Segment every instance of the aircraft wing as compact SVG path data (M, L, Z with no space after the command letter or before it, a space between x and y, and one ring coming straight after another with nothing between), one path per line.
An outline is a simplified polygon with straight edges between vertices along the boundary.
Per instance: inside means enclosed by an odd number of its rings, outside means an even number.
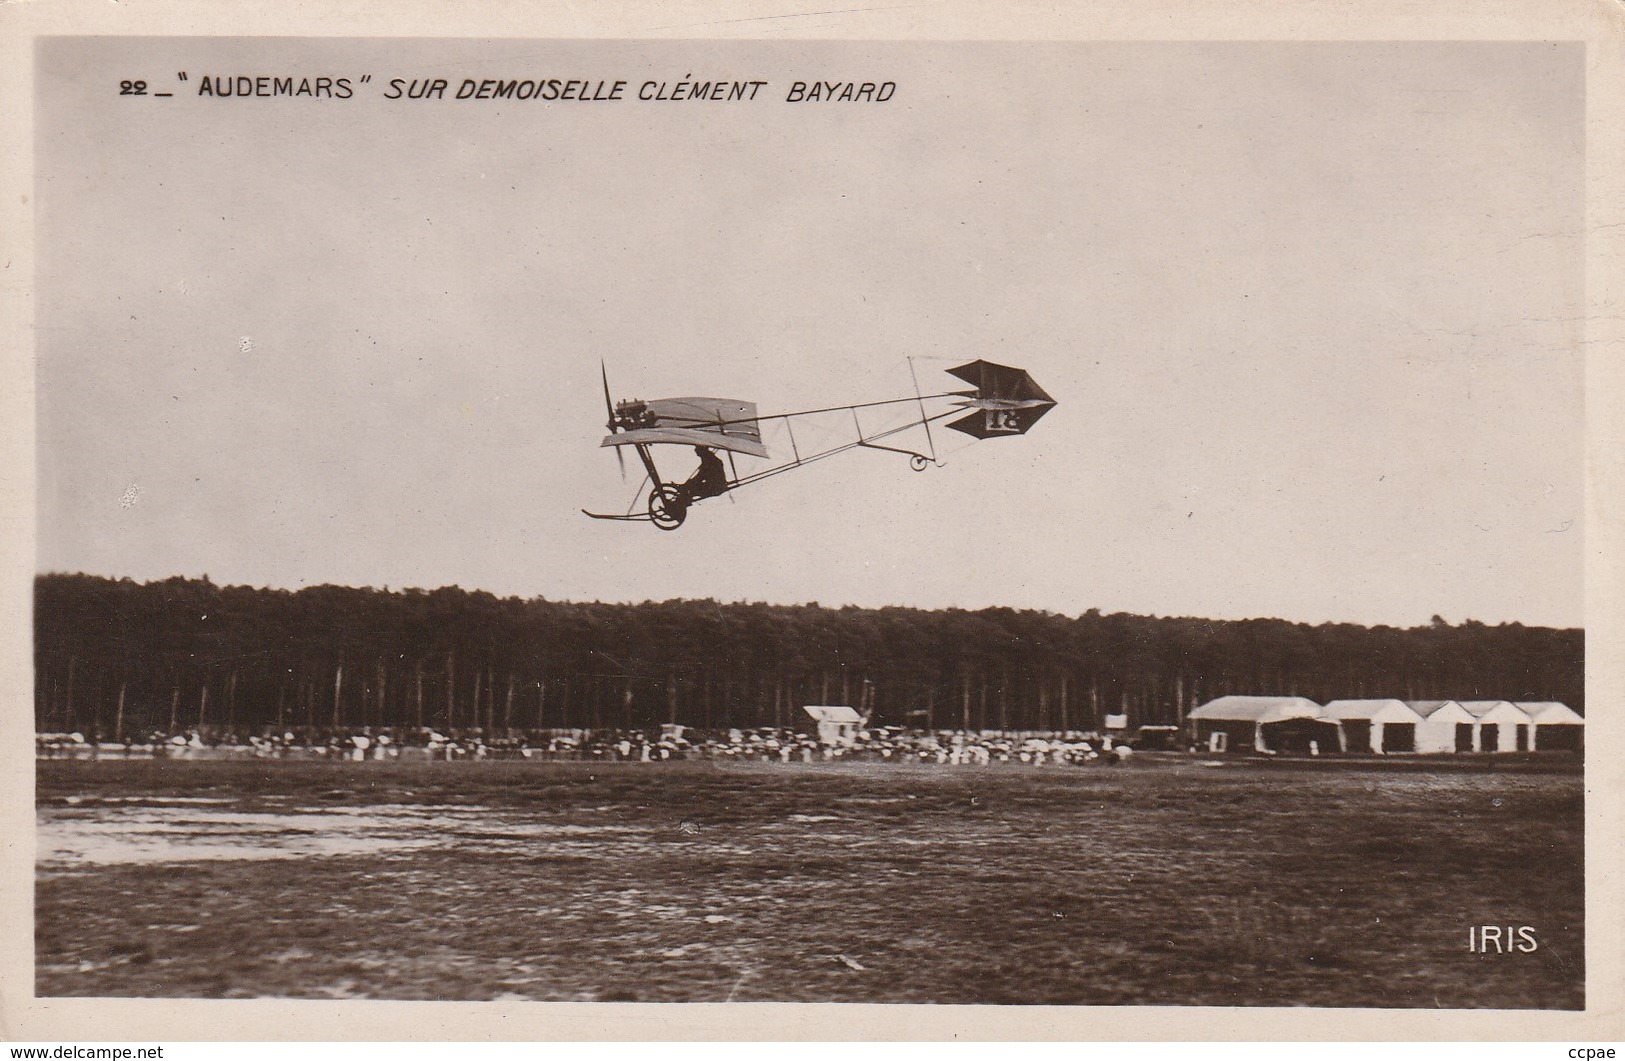
M616 409L629 426L604 438L601 447L664 443L706 447L767 459L769 454L762 442L755 402L703 397L680 397L622 404Z

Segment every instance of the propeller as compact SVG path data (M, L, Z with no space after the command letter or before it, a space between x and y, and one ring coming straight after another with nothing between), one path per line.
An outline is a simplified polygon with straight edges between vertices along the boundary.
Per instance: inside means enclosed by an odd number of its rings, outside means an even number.
M612 434L618 431L619 421L615 411L607 378L607 367L601 358L601 371L606 409L608 417L607 428ZM624 483L626 477L624 455L620 446L614 447L621 478Z

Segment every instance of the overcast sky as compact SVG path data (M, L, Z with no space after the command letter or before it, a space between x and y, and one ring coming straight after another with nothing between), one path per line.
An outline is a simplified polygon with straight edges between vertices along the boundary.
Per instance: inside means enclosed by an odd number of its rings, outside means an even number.
M1582 620L1583 49L1577 44L919 44L126 40L47 40L39 51L39 567L149 580L180 574L255 585L461 586L526 596L1020 607L1415 625L1432 617L1578 626ZM917 475L893 455L856 452L699 505L679 532L587 520L578 510L621 511L634 491L604 449L600 358L619 398L716 394L782 410L911 394L910 354L927 388L953 383L940 369L979 357L1023 367L1061 403L1027 437L953 446L945 465ZM753 103L386 101L382 92L392 79L551 78L708 79L767 80ZM197 98L202 76L350 77L349 100ZM809 79L896 82L884 104L785 103L789 83ZM142 78L171 99L119 97L118 79Z

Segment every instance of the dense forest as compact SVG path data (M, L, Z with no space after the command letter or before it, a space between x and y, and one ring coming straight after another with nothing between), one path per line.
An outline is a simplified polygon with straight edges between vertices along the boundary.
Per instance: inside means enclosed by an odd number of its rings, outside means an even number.
M1321 702L1341 698L1561 700L1583 712L1583 630L1444 622L1408 629L1261 619L1226 621L1087 612L1075 617L1035 611L791 606L688 600L626 604L525 600L454 588L391 590L320 586L294 591L227 586L181 578L145 584L72 573L38 577L35 596L36 725L43 731L79 731L96 736L190 728L245 734L271 727L424 726L484 730L650 726L667 720L708 728L796 723L802 704L847 704L872 709L874 724L1042 730L1097 727L1105 713L1127 712L1132 725L1179 722L1192 705L1229 693L1302 695Z

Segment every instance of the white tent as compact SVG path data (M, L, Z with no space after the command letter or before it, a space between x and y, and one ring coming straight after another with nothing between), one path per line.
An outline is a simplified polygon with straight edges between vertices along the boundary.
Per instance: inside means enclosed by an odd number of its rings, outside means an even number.
M1337 722L1341 750L1378 753L1415 751L1418 727L1426 720L1403 702L1396 699L1351 699L1330 701L1322 710L1322 717Z
M1447 753L1472 750L1477 721L1459 702L1452 700L1434 700L1430 701L1406 701L1407 706L1423 718L1423 722L1417 726L1416 751L1420 753Z
M1533 727L1530 745L1531 749L1553 749L1580 750L1583 745L1584 718L1562 702L1518 702L1514 705L1530 717Z
M1532 724L1530 717L1511 702L1503 700L1461 701L1461 705L1475 720L1473 751L1478 752L1508 752L1528 750Z
M1269 739L1264 727L1284 723L1295 723L1308 731L1321 716L1321 706L1306 698L1289 696L1253 696L1232 695L1217 698L1192 710L1187 717L1197 741L1212 751L1224 751L1248 744L1255 750L1265 752L1278 750ZM1335 739L1335 733L1327 723L1328 739Z

